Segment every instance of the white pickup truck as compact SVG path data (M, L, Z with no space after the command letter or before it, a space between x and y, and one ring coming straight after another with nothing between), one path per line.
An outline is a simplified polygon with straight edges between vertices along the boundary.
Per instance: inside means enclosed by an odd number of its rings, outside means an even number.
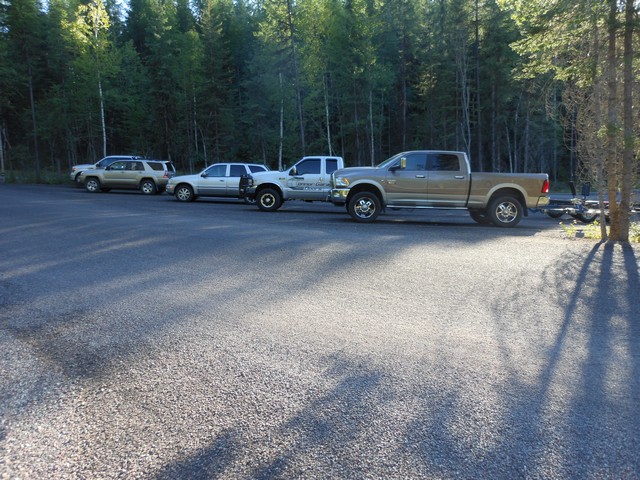
M239 190L239 197L254 200L261 211L277 211L284 201L291 200L318 201L330 201L329 197L331 189L331 174L335 171L344 167L344 162L341 157L331 156L306 156L291 167L283 171L274 171L254 173L241 179Z
M424 208L468 210L472 219L479 223L490 223L502 227L512 227L518 224L524 215L528 214L528 208L539 208L548 204L549 179L546 173L539 174L472 172L466 153L447 151L411 151L397 154L375 167L353 167L335 171L332 175L331 201L337 205L345 205L352 218L360 222L372 222L383 209L419 209Z

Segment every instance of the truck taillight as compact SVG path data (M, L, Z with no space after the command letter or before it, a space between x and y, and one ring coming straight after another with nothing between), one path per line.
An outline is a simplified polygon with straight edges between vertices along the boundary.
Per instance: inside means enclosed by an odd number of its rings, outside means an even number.
M549 193L549 188L550 186L549 181L548 179L544 181L542 188L542 193Z

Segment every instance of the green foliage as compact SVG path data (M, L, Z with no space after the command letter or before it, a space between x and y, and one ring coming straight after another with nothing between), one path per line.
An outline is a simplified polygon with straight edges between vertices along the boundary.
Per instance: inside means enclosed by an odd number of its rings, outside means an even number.
M264 162L276 168L281 146L284 163L291 163L304 153L329 153L343 155L348 165L376 163L401 149L418 148L470 149L470 153L483 152L473 166L503 171L518 169L545 170L552 160L562 162L567 156L561 141L553 141L558 128L545 116L546 96L539 83L516 79L511 69L522 61L509 45L519 39L515 25L493 0L399 0L391 3L378 0L196 0L131 0L124 16L114 0L69 1L50 0L46 10L29 0L13 0L0 35L0 67L0 127L6 126L7 146L26 148L32 159L35 145L47 152L46 158L58 158L62 169L76 162L94 161L102 155L102 112L108 153L135 153L171 159L183 171L195 171L215 161L239 160ZM28 89L29 73L25 65L31 65L38 127L34 133ZM538 15L531 29L545 20Z

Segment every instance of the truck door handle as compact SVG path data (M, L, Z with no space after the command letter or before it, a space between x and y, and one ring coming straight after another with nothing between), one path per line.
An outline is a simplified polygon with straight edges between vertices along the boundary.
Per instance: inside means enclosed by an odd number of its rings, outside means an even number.
M297 179L304 179L304 177L302 176L295 176L292 178Z
M456 179L463 179L466 177L462 176L457 176L459 175L453 177Z
M415 175L415 178L425 178L425 175L423 175L417 174L419 175Z

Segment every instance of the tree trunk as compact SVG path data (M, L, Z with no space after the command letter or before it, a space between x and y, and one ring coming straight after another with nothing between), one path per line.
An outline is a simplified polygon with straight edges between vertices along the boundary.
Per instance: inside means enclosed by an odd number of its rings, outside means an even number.
M100 71L98 70L97 76L98 78L98 86L100 109L100 116L102 133L103 145L103 157L107 157L107 141L106 126L105 117L104 100L102 86Z
M326 130L328 150L328 155L333 155L331 136L330 121L329 99L328 94L328 84L327 75L323 75L324 98L325 108L325 116Z
M624 80L623 93L623 121L624 143L622 161L622 167L620 213L620 234L618 240L629 241L631 196L633 184L633 169L635 145L633 118L633 60L634 54L633 39L635 14L634 5L634 0L626 0L625 9L624 44L623 75Z
M373 93L370 87L369 94L369 118L370 140L370 162L371 166L375 166L375 139L374 134L373 111Z
M479 20L479 4L478 0L475 0L475 71L476 105L476 159L478 171L482 172L483 170L482 128L482 117L481 113L482 109L481 104L480 85L480 59L479 55L480 49Z
M607 138L606 155L610 220L610 241L627 241L621 229L621 211L617 201L618 183L620 176L620 170L616 152L619 123L617 113L616 45L617 25L617 0L608 0L609 7L608 26L608 44L606 66L606 75L608 86L606 134Z
M302 103L302 96L300 82L300 77L297 59L297 53L295 31L293 17L293 8L291 0L287 0L287 16L289 31L291 46L292 61L293 63L296 97L301 145L302 155L306 155L304 119L304 115Z
M32 123L34 139L35 171L36 169L36 182L40 182L41 169L39 152L38 141L38 133L36 115L33 81L33 76L32 72L31 65L29 65L28 70L28 83L30 103Z
M280 71L279 75L279 79L281 95L280 110L280 131L278 159L278 170L283 170L283 152L284 130L284 102L283 81L282 74Z

